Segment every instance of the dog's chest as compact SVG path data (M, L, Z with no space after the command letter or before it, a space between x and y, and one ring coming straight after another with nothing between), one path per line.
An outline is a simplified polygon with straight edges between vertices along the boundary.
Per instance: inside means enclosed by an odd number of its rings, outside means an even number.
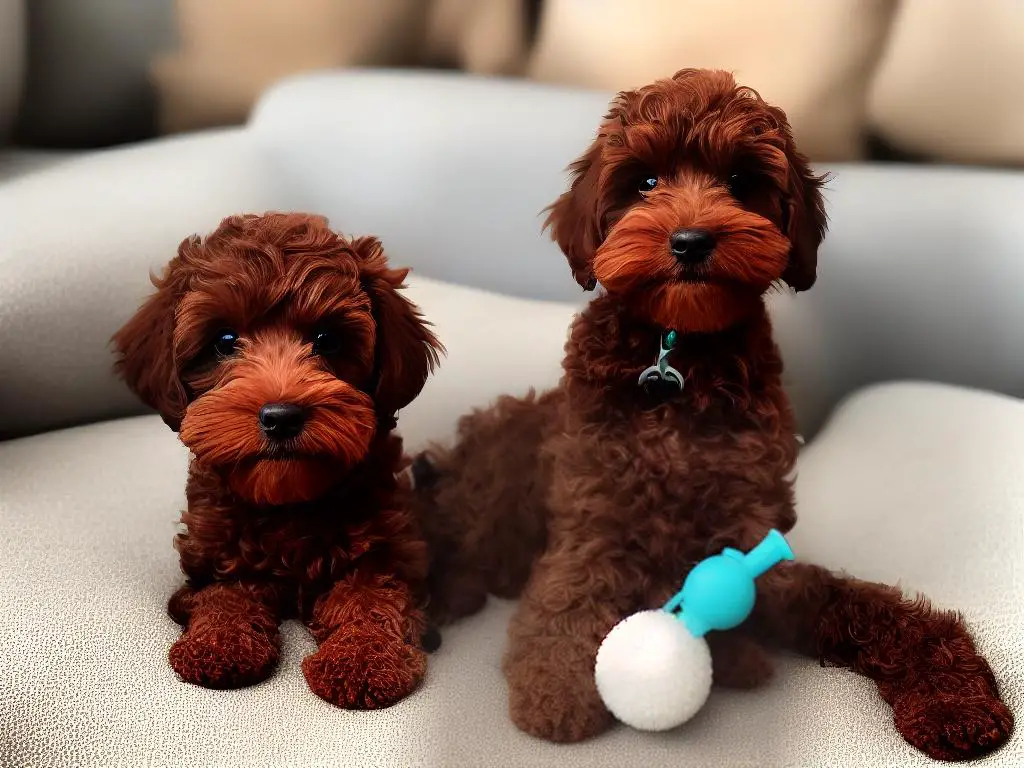
M629 418L588 424L571 434L556 439L556 488L594 487L597 496L612 503L595 502L585 516L606 517L610 528L626 527L622 533L644 543L659 542L658 547L673 548L695 540L704 542L735 525L735 521L750 521L758 509L772 509L774 514L784 514L789 505L792 469L796 455L796 439L782 419L742 415L708 414L700 420L678 409L666 408L638 413ZM570 515L580 502L567 496L555 503ZM686 553L672 552L674 558Z
M239 517L226 540L220 544L219 575L240 578L270 579L297 588L327 585L344 577L373 546L373 538L367 534L365 525L352 524L346 525L342 513L335 516L316 513L276 510L271 512Z

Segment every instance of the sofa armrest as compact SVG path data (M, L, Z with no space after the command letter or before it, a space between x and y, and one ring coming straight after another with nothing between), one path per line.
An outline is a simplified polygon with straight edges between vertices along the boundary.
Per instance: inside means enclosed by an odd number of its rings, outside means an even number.
M1024 197L1024 172L964 168L886 165L836 165L826 193L830 215L830 232L820 254L818 283L808 294L778 296L774 306L777 335L785 355L789 379L804 397L796 396L804 431L812 435L841 397L868 384L909 379L938 382L995 391L1019 397L1024 395L1024 259L1024 220L1017 210Z
M371 232L380 236L392 257L430 278L533 299L581 302L586 298L571 277L562 254L541 230L545 208L564 190L566 165L591 141L609 99L606 93L452 73L428 74L405 71L372 70L360 72L327 72L290 78L268 91L254 109L250 127L292 200L300 206L326 214L335 224L352 232Z
M129 148L92 153L0 184L0 384L0 438L145 411L143 407L111 371L110 335L126 320L152 288L148 273L160 270L174 254L180 241L190 233L210 231L227 214L276 207L275 187L241 129L146 143Z

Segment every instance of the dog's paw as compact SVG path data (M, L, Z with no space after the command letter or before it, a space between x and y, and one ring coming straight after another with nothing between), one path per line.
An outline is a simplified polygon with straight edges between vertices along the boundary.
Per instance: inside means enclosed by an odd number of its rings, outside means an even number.
M593 675L594 653L587 654L585 650L569 638L555 644L537 643L527 656L507 660L505 670L509 685L509 714L515 725L532 736L555 742L578 742L597 736L613 725L614 719L600 698Z
M918 696L908 695L900 699L893 708L896 728L907 741L933 759L951 761L974 759L994 751L1008 740L1013 731L1014 719L1006 705L995 696L962 695L945 693L932 693Z
M309 687L316 695L333 704L346 709L375 709L390 706L414 691L425 675L427 660L423 650L407 643L399 637L381 633L348 632L343 628L327 639L317 651L304 659L302 666Z
M213 689L227 689L243 687L261 682L271 675L277 664L279 656L278 639L243 623L190 628L170 647L169 658L171 666L183 681Z

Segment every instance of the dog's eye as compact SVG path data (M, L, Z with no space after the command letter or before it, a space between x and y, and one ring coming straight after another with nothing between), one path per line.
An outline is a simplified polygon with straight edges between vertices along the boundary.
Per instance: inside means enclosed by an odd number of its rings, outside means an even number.
M219 357L228 357L234 354L237 347L238 339L238 334L232 330L226 329L218 332L212 346Z
M732 173L728 180L728 186L730 194L737 200L741 201L748 196L751 190L752 183L749 175L744 173Z
M342 338L340 334L330 329L319 329L313 333L312 350L315 355L323 356L336 354L341 351L342 345Z
M652 191L657 186L658 180L656 176L649 176L639 181L638 190L642 193L646 193Z

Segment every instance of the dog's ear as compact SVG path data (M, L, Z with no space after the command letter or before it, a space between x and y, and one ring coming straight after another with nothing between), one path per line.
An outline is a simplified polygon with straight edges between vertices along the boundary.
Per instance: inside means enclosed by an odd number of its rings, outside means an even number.
M568 260L574 278L586 291L593 290L597 284L593 269L594 255L605 237L600 206L600 186L601 156L604 140L603 135L599 135L583 155L569 166L571 183L568 190L546 209L548 214L543 226L544 230L550 227L552 238L558 245Z
M812 173L807 158L795 148L791 139L787 143L786 153L789 164L787 191L782 203L783 229L791 244L788 264L782 278L794 291L804 291L810 289L816 281L818 250L827 229L827 220L821 188L828 176L817 176Z
M439 363L439 356L444 350L415 305L399 292L403 287L409 269L390 269L381 242L376 237L359 237L351 243L359 259L361 282L371 301L376 328L375 362L376 388L374 396L378 412L382 417L391 418L419 395L429 375Z
M166 424L177 433L188 401L175 361L173 350L173 335L176 309L185 287L185 271L177 256L168 266L162 277L150 276L157 291L147 299L136 312L114 335L112 339L116 354L115 371L144 403L158 412Z

